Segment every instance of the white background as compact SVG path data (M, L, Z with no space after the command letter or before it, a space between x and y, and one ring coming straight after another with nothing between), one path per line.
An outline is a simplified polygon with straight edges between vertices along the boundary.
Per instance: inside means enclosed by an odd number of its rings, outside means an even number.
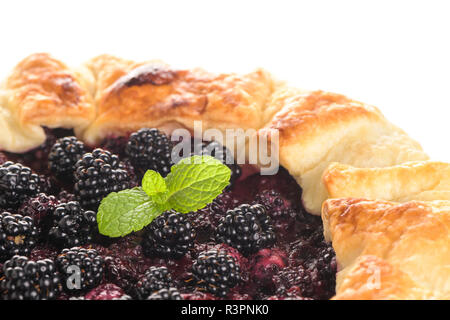
M307 1L156 1L18 1L0 1L0 72L1 78L21 59L33 52L46 51L69 64L76 65L97 54L109 53L136 60L162 59L171 64L184 67L199 66L214 71L247 71L262 66L281 78L308 89L320 89L338 92L379 107L388 119L404 129L414 138L419 141L432 158L450 162L448 140L450 133L450 1Z

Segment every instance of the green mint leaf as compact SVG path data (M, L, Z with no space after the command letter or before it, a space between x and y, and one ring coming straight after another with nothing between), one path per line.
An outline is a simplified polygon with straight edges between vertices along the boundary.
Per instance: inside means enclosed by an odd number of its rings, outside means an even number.
M210 156L195 156L183 159L171 168L171 173L166 177L165 181L168 189L167 198L168 206L177 211L182 213L186 213L200 209L213 201L223 190L229 183L231 174L231 170L220 161Z
M142 188L156 203L162 204L166 202L165 194L167 190L166 182L162 176L157 172L152 170L148 170L145 174L142 181Z
M100 233L110 237L117 237L124 236L134 231L140 230L147 225L156 217L161 214L164 210L162 206L152 200L142 188L134 188L132 189L124 190L117 193L115 192L111 193L101 201L97 215L97 220Z

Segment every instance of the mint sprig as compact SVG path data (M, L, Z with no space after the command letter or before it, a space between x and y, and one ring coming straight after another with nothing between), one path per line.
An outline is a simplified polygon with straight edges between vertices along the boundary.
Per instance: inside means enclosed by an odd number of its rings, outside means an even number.
M100 233L110 237L117 237L124 236L132 232L139 231L165 211L172 209L182 213L186 213L203 208L217 197L229 183L231 172L229 168L217 159L209 156L195 156L183 159L171 168L171 172L164 178L157 172L148 170L144 176L141 187L111 193L101 201L97 215L97 220Z

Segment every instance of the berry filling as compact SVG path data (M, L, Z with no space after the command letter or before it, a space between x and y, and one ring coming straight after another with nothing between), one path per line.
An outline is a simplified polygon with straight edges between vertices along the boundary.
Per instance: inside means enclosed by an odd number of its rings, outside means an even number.
M173 145L168 136L156 129L142 129L125 137L109 137L95 147L85 145L74 137L71 130L47 129L48 139L43 145L24 154L0 153L0 269L0 299L8 299L163 300L270 299L291 300L330 299L335 293L336 262L333 248L324 241L321 218L308 214L301 204L301 188L283 167L273 176L263 176L252 166L235 164L228 149L216 142L200 141L192 150L191 155L210 154L231 169L230 184L208 205L194 212L185 213L166 211L141 230L119 238L110 238L99 234L96 216L98 206L108 194L137 186L147 170L155 170L164 177L169 174L172 163L170 156ZM75 288L68 286L67 278L74 267L81 271L81 279Z

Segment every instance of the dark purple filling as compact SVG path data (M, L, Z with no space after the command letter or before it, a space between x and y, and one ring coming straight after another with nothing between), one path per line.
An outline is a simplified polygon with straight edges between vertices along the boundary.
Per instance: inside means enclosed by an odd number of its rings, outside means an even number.
M143 254L140 242L142 231L119 239L111 239L101 236L88 246L97 249L106 260L106 272L101 287L90 292L90 296L98 299L117 298L125 294L131 295L136 284L150 266L167 266L183 298L192 300L219 299L208 293L199 291L187 281L192 277L191 267L200 252L214 248L224 249L235 257L241 268L242 283L230 290L226 299L244 300L249 299L329 299L335 294L336 261L332 247L324 241L321 219L306 212L301 203L301 188L285 169L281 167L277 174L272 176L262 176L251 167L243 166L241 176L231 189L225 191L211 204L195 213L190 213L189 217L197 233L194 246L185 256L177 260L147 257ZM226 245L214 242L213 234L221 217L226 211L244 203L252 204L259 203L265 206L272 221L277 239L274 246L262 249L249 256L243 256L237 250ZM38 173L47 175L51 180L52 188L50 192L61 201L72 200L73 186L51 176L47 167L47 156L50 148L57 138L74 134L67 130L47 130L48 138L43 145L25 154L0 153L0 165L4 158L27 165ZM123 151L127 139L110 137L99 145L119 155L123 161L127 161ZM59 251L41 243L31 252L31 259L36 260L47 258L54 259ZM63 293L59 299L69 299L68 293Z

